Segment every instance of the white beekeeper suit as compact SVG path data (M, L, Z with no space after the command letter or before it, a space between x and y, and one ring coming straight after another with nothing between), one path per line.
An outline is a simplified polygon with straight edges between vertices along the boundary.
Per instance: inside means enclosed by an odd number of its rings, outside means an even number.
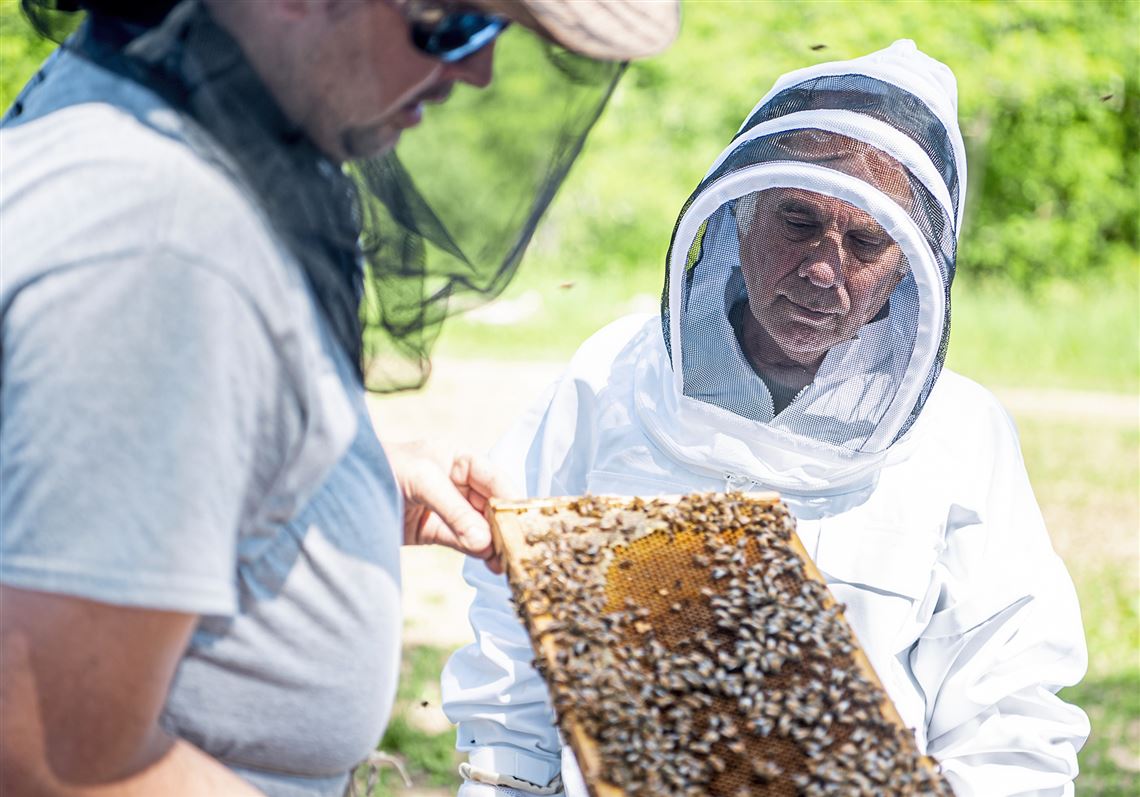
M883 684L923 751L938 759L957 795L1072 794L1077 752L1090 730L1084 713L1054 694L1083 677L1087 656L1076 596L1064 565L1053 551L1029 483L1012 422L987 390L942 368L949 331L949 294L966 183L966 162L957 120L955 79L948 68L903 41L863 58L814 66L785 75L761 101L686 204L673 234L662 316L622 319L584 343L563 376L499 444L492 455L528 496L603 494L647 495L735 489L779 491L798 519L798 534L839 601ZM532 667L533 652L502 578L469 561L464 573L478 592L470 614L476 641L453 656L443 675L444 710L458 726L458 747L470 756L460 797L559 792L561 772L569 797L585 794L568 750L563 752L544 683Z

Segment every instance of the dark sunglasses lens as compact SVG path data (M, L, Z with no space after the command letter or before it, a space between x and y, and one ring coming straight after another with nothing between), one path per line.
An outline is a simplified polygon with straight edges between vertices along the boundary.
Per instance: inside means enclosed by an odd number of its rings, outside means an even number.
M447 62L460 60L489 44L506 26L506 22L501 18L477 12L462 12L447 15L435 24L414 23L411 27L412 43L423 52Z

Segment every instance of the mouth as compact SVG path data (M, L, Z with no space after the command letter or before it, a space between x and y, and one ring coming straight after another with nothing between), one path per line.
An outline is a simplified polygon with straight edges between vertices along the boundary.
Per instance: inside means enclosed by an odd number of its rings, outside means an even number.
M834 326L838 314L834 312L816 310L798 303L786 296L780 297L786 302L789 314L794 320L807 325L821 328Z
M398 110L395 116L396 126L405 129L413 127L417 125L422 121L423 115L423 102L416 101L403 106Z
M414 127L422 121L425 104L440 104L447 100L452 90L452 84L448 83L444 85L433 88L418 95L410 102L399 108L396 114L395 119L397 126L404 129Z

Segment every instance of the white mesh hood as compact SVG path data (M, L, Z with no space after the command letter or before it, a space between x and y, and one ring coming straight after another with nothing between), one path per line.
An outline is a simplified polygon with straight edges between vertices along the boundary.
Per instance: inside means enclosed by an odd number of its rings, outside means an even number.
M710 466L732 468L779 489L817 489L875 467L915 421L941 370L949 333L949 298L965 184L965 166L957 123L954 78L946 67L918 51L911 41L902 41L862 59L816 66L783 76L753 111L681 211L668 256L662 318L675 395L646 412L649 429L671 449L693 452L698 440L682 427L711 427L736 440L734 462L715 461ZM675 407L674 418L661 417L662 404Z

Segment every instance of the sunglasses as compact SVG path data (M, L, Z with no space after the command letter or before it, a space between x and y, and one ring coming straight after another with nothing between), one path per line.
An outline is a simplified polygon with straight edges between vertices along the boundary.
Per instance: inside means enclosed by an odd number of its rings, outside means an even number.
M493 42L509 24L509 20L501 16L469 9L458 9L449 11L433 3L412 2L407 6L405 15L408 20L412 44L421 52L445 63L452 63L462 60Z

